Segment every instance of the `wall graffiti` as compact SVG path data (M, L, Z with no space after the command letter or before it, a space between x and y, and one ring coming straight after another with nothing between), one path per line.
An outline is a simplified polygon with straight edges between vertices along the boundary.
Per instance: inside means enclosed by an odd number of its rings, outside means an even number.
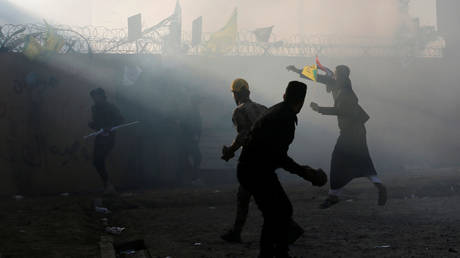
M24 79L17 79L13 81L13 89L15 93L19 95L23 93L25 89L26 90L34 90L40 92L38 93L42 93L44 92L48 89L52 89L56 88L59 84L59 83L58 79L54 76L49 76L48 78L44 78L40 76L36 73L34 72L29 72Z
M49 148L49 152L54 155L59 156L64 158L64 162L61 162L61 166L65 166L67 165L72 161L79 161L81 157L84 160L89 162L90 158L89 152L86 146L83 145L77 140L70 145L66 146L61 150L58 146L54 145Z

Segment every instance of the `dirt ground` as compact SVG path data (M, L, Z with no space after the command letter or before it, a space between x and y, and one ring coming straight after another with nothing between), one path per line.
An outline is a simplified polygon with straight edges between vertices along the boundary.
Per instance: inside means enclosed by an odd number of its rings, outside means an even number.
M58 258L77 257L100 257L99 244L100 238L105 235L100 219L107 216L110 225L126 227L125 231L114 237L115 243L143 239L153 257L258 257L258 239L262 222L260 214L255 205L251 205L250 214L243 236L244 244L229 244L222 241L218 236L232 224L234 216L236 186L211 187L175 189L125 193L116 198L104 199L102 204L114 212L108 216L94 213L93 202L97 195L81 195L38 197L29 197L19 200L7 197L2 198L0 205L0 257L54 257ZM356 180L347 188L342 202L327 210L321 210L317 208L327 192L327 188L314 188L308 182L284 184L294 206L294 218L305 230L305 235L292 246L291 253L294 257L460 257L460 169L443 169L441 170L404 172L399 177L385 178L389 193L389 201L385 207L378 207L376 203L377 193L373 186L365 179Z

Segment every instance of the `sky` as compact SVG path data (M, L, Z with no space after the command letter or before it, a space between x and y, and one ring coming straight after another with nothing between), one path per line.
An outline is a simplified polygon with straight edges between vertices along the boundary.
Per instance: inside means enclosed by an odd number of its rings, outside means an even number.
M203 31L208 32L216 31L224 25L229 18L234 8L238 8L238 21L240 30L252 30L258 27L275 25L274 33L285 37L296 34L334 34L341 33L357 35L366 35L371 34L386 35L394 31L397 21L395 14L397 10L397 0L372 1L366 0L263 0L181 0L183 26L183 30L190 32L193 19L203 15ZM127 27L127 17L138 13L142 14L144 27L151 26L172 14L177 0L55 0L8 0L13 4L35 15L52 23L82 26L86 25L103 26L113 28ZM419 17L422 25L436 25L436 19L435 0L411 0L410 14L415 17Z

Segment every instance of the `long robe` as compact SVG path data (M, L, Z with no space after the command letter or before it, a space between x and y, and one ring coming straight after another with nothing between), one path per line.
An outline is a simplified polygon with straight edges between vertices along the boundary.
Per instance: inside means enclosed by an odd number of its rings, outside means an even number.
M331 189L337 189L341 188L355 178L376 175L376 171L369 153L366 137L366 129L364 125L369 118L368 114L364 111L358 103L358 99L351 86L349 79L342 82L337 81L330 77L318 75L318 81L327 85L328 91L332 91L334 102L334 107L319 107L320 114L337 116L340 133L332 155L330 173L330 179Z

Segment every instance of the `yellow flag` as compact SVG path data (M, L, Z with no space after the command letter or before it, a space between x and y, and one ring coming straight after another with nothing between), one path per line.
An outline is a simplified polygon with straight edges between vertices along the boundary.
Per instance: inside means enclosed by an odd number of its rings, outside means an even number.
M32 36L28 36L26 40L23 52L24 55L30 59L34 59L36 58L42 53L43 49L39 42L33 37Z
M60 36L57 33L51 26L48 26L47 39L46 37L45 49L50 52L58 52L61 50L65 43L64 39Z
M313 81L316 81L317 73L317 65L315 64L316 65L306 66L304 67L302 71L302 75L303 75L309 79Z
M220 30L212 34L206 44L206 48L207 52L216 53L224 53L228 52L232 50L236 42L237 38L237 10L236 7L230 19L224 27Z

